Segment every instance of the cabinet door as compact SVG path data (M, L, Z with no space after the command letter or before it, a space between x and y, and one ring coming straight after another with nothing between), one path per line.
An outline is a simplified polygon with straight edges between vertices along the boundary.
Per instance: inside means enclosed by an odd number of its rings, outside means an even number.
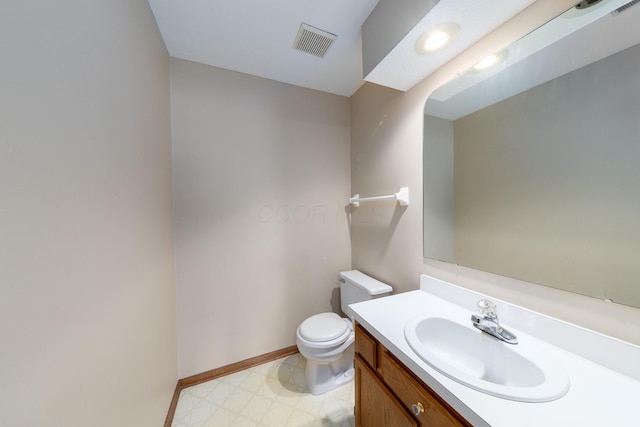
M356 427L417 427L417 424L411 416L401 405L367 365L357 356L355 360L355 384L356 400L355 415Z
M366 332L360 325L356 323L355 330L355 352L360 355L367 364L375 370L377 366L376 358L377 356L377 341Z
M420 426L459 427L465 424L439 402L435 398L430 391L426 390L407 370L386 351L383 351L379 361L381 370L383 374L385 383L395 394L399 403L409 410L412 408L419 411L415 414Z

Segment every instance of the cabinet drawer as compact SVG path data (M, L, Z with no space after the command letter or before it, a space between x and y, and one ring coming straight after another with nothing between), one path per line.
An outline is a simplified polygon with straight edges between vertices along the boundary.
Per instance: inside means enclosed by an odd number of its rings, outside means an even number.
M369 366L375 370L377 368L376 361L377 345L377 341L370 336L361 326L356 323L355 330L355 352L361 356L365 360Z
M414 378L410 374L406 372L404 367L391 356L387 351L383 351L378 362L385 382L393 391L405 408L415 414L415 408L424 411L416 415L416 419L420 422L420 425L432 425L441 427L458 426L467 425L462 423L426 389Z

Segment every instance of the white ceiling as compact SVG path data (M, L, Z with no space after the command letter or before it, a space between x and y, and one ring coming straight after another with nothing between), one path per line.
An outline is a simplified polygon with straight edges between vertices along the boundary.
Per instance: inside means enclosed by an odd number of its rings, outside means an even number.
M364 82L362 72L361 27L380 0L148 0L170 55L179 58L295 85L350 97ZM437 4L397 45L366 77L367 81L402 90L407 90L479 39L529 5L535 0L440 0ZM421 33L436 23L457 22L462 28L461 35L445 50L433 55L423 56L415 53L414 44ZM322 59L293 49L294 41L302 22L338 36ZM396 0L383 0L390 2L398 1L397 8L402 9L407 3ZM385 32L384 21L379 31ZM389 25L398 24L392 20Z
M178 0L148 0L170 55L175 57L282 82L345 96L351 95L363 84L361 54L360 28L379 0ZM293 43L302 22L338 36L323 58L318 57L292 49Z

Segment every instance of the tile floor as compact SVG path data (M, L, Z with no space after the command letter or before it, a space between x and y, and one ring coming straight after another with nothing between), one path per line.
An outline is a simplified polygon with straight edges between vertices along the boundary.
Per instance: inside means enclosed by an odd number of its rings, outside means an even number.
M224 427L228 426L283 427L326 427L330 426L343 427L354 427L354 387L352 382L320 396L313 396L307 389L304 376L305 360L301 355L296 354L182 390L180 394L173 422L171 427Z

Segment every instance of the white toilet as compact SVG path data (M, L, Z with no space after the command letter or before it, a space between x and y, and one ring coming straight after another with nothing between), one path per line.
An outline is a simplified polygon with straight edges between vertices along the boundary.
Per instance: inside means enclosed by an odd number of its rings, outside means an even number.
M390 286L364 274L356 270L340 272L340 287L341 309L349 318L342 318L334 312L323 313L312 316L303 321L297 329L297 346L300 352L306 359L306 369L305 373L307 384L312 394L317 395L327 392L354 379L354 341L355 335L352 322L353 312L347 305L385 296L390 294L392 290Z

